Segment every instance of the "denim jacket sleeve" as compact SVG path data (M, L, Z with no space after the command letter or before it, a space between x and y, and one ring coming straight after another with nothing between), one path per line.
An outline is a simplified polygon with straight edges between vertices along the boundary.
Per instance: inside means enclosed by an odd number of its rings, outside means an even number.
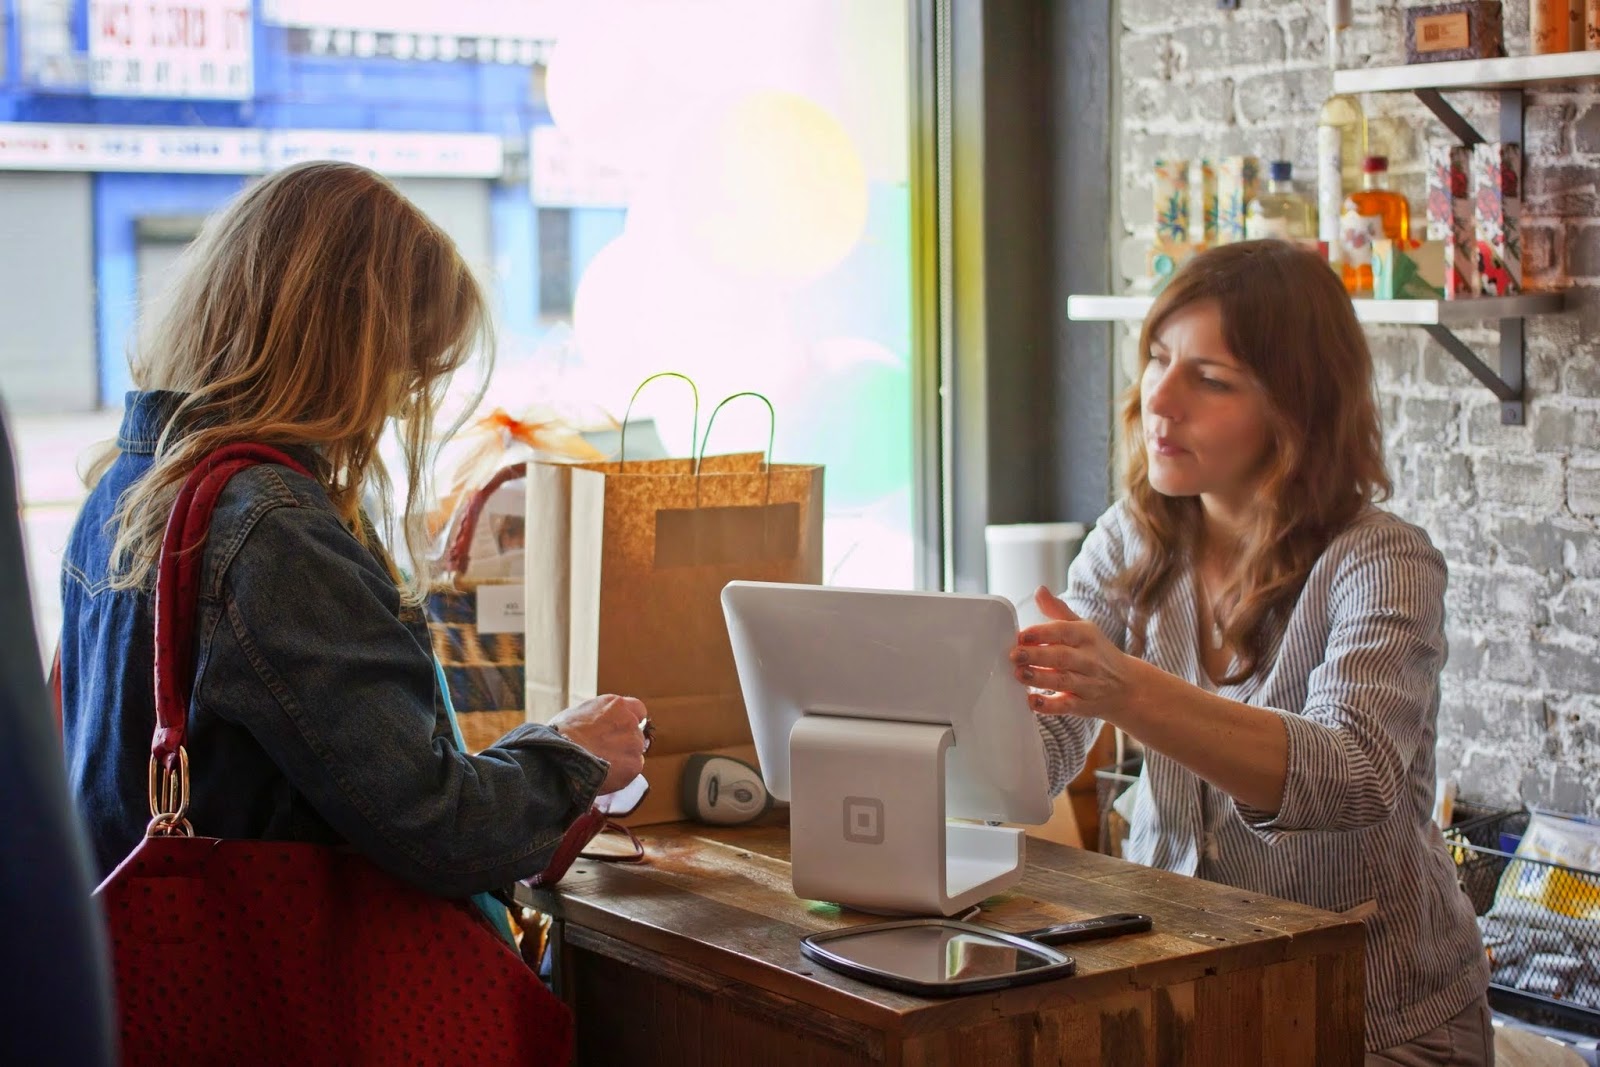
M336 832L381 866L412 884L440 895L462 896L504 886L543 869L568 824L590 804L606 773L606 764L542 725L523 725L480 754L467 755L455 747L438 697L431 650L401 616L399 593L381 566L326 507L288 505L265 508L229 543L207 549L227 554L206 569L215 576L206 589L216 600L204 614L195 703L247 729L290 781Z

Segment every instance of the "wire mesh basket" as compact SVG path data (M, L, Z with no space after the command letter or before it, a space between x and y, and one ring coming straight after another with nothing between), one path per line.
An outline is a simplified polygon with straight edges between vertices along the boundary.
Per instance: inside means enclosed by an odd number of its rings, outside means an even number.
M1530 815L1526 810L1485 814L1456 823L1444 832L1462 887L1478 916L1491 964L1491 1001L1501 1010L1535 1023L1600 1036L1600 921L1600 874L1515 854L1516 846L1527 829Z

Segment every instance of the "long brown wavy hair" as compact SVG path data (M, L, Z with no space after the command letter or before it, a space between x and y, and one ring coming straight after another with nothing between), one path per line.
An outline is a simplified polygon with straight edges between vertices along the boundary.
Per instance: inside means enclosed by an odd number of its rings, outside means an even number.
M435 416L451 375L474 353L492 360L487 308L480 289L451 239L385 179L358 165L320 161L294 165L258 181L205 223L134 358L134 380L140 389L174 391L185 395L156 448L154 468L122 496L114 513L113 584L120 588L148 588L176 491L202 458L224 444L242 442L311 447L320 459L318 478L354 535L390 567L409 602L417 602L427 581L418 515L426 498L433 452ZM400 526L413 564L409 582L402 579L360 510L366 491L388 512L393 488L377 447L390 418L396 418L410 486ZM387 512L377 526L392 529Z
M1313 566L1332 538L1372 503L1387 499L1393 489L1385 467L1370 350L1342 283L1319 256L1285 242L1272 240L1230 244L1199 254L1181 269L1155 302L1144 323L1139 343L1141 379L1164 325L1179 311L1207 301L1216 302L1227 348L1260 386L1267 400L1270 442L1256 495L1258 505L1235 552L1236 564L1218 599L1217 621L1239 658L1223 684L1235 684L1253 675L1270 649L1276 628L1291 610ZM1139 378L1126 394L1122 415L1125 505L1145 547L1119 577L1113 594L1128 607L1136 655L1142 653L1144 622L1186 564L1196 562L1202 521L1199 497L1168 497L1156 491L1149 482Z

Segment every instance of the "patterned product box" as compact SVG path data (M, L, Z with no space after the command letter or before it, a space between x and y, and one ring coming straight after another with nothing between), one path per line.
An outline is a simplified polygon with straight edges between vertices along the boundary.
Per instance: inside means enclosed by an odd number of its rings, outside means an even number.
M1401 241L1385 238L1372 242L1373 297L1380 300L1437 299L1442 296L1446 270L1446 241Z
M1233 156L1222 159L1217 165L1217 185L1218 215L1216 244L1225 244L1246 240L1246 217L1248 204L1257 197L1259 182L1259 160L1253 156Z
M1147 258L1147 273L1159 289L1195 251L1191 238L1190 161L1161 159L1154 163L1152 193L1154 221L1154 239ZM1203 225L1203 215L1196 222Z
M1173 247L1187 243L1189 239L1190 211L1190 189L1188 177L1189 161L1159 159L1154 163L1152 193L1155 235L1154 243L1157 248Z
M1172 279L1179 268L1201 249L1186 243L1152 248L1147 253L1147 275L1151 283L1147 291L1151 295L1158 295Z
M1190 160L1188 167L1189 181L1188 201L1189 205L1188 242L1199 248L1209 247L1217 243L1218 212L1218 196L1216 170L1209 159Z
M1521 202L1520 185L1522 156L1519 144L1505 142L1489 142L1473 146L1472 183L1479 292L1486 296L1516 295L1522 291L1522 243L1520 229Z
M1473 150L1469 147L1445 143L1430 143L1427 149L1427 238L1444 243L1446 250L1444 265L1443 292L1446 300L1477 295L1477 247L1470 179Z

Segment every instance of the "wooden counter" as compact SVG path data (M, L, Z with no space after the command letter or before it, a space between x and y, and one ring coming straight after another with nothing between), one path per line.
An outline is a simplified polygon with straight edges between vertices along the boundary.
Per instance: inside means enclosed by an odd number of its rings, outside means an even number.
M1310 908L1031 839L1026 877L1016 889L986 902L975 922L1018 931L1111 912L1145 912L1155 921L1151 933L1063 947L1079 961L1076 977L1002 992L935 1001L889 992L833 973L802 957L798 943L803 934L884 920L795 898L789 881L787 827L765 826L721 829L680 823L641 830L649 858L637 866L579 861L556 891L518 890L520 899L556 917L556 987L577 1014L579 1063L609 1067L705 1064L762 1067L886 1064L951 1065L1076 1064L1358 1065L1363 1057L1364 941L1360 922Z

